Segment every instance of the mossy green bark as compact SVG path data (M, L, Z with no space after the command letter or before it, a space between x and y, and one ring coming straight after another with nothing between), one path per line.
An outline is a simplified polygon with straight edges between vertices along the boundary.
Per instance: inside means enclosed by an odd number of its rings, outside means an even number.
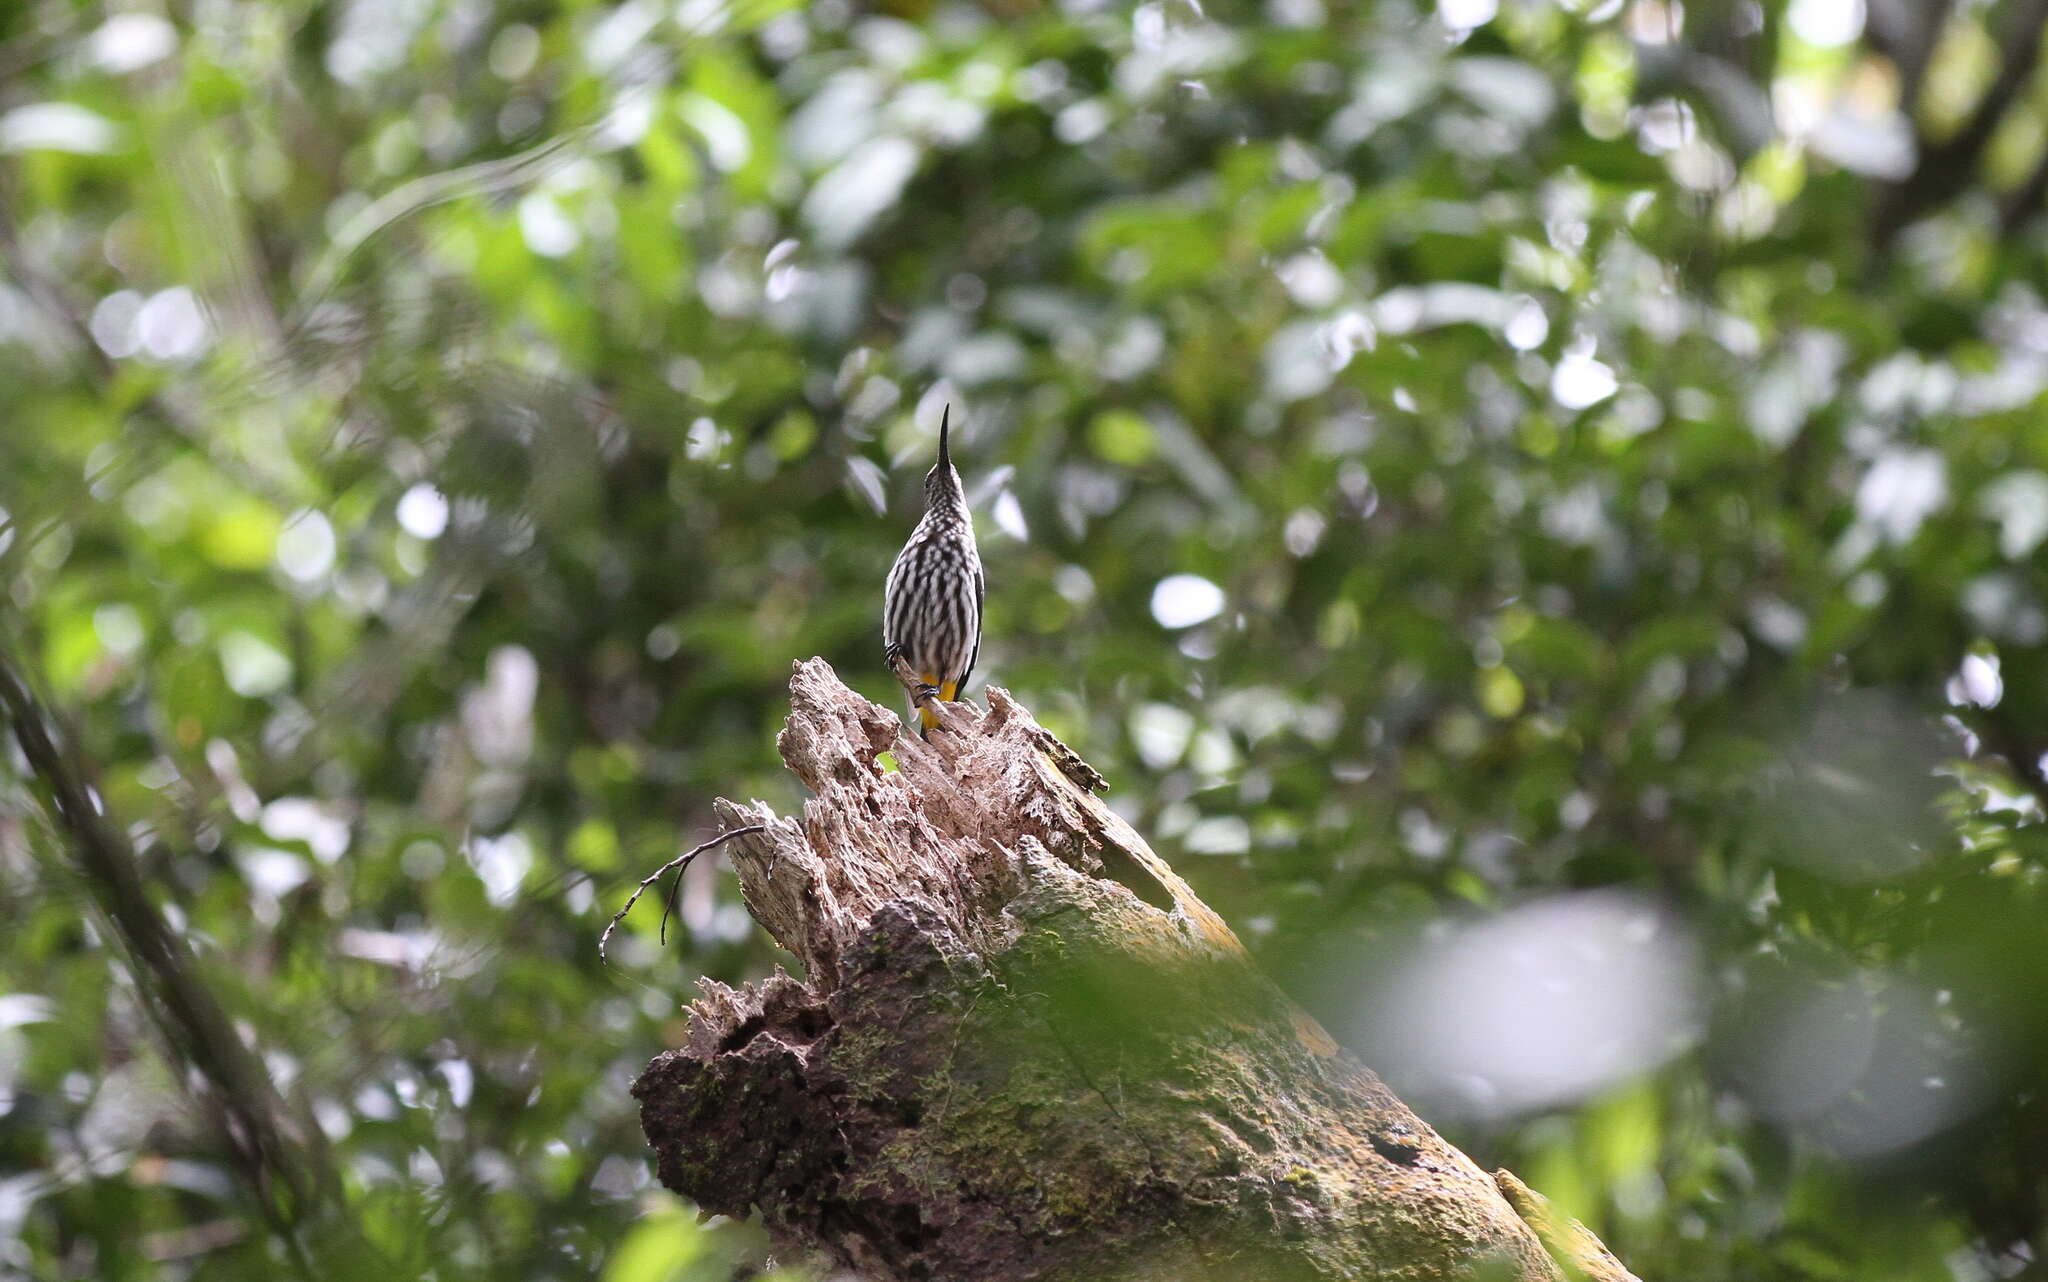
M987 713L947 704L929 743L903 735L894 715L847 691L820 661L798 666L783 756L816 794L801 823L727 803L728 822L766 822L765 832L732 843L751 910L806 969L740 991L707 982L685 1046L656 1058L635 1089L664 1184L716 1212L759 1215L775 1231L874 1280L1087 1280L1559 1279L1560 1269L1488 1175L1437 1136L1257 972L1222 922L1086 786L1092 775L999 689ZM873 762L886 749L900 768L885 774Z

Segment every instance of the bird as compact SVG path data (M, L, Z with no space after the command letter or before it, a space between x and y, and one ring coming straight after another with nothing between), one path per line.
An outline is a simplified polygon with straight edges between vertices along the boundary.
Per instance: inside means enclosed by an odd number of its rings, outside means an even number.
M942 414L936 462L924 480L926 510L894 562L886 582L883 624L886 664L894 670L900 658L923 684L910 695L910 708L925 733L938 725L934 713L919 704L934 697L950 702L963 693L978 658L986 583L962 482L949 457L950 404Z

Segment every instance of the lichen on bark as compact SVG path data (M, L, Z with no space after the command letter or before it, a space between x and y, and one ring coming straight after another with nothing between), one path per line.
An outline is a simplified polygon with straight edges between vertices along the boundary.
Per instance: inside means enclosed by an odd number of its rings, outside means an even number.
M1437 1135L1262 976L1224 922L1091 790L1100 779L1001 689L989 688L987 710L945 703L928 742L906 732L895 714L848 690L820 659L796 665L790 717L777 746L812 795L799 821L757 804L717 804L726 826L765 825L728 843L749 910L801 968L739 989L705 980L684 1046L657 1057L634 1088L663 1183L713 1212L760 1215L773 1232L873 1280L1076 1280L1558 1279L1563 1272L1493 1179Z

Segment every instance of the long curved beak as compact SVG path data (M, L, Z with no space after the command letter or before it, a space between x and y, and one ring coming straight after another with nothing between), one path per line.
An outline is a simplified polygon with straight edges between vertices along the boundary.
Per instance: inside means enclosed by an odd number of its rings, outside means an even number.
M942 413L942 420L938 451L937 465L941 468L950 467L949 442L949 428L950 404L948 404Z

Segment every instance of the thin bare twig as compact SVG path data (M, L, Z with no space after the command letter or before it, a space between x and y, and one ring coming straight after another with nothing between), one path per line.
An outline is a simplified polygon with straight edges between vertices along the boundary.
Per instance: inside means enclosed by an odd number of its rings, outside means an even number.
M923 680L902 653L893 651L885 657L885 661L894 675L920 708L930 703L939 702L937 687Z
M926 682L900 651L892 650L885 655L885 663L909 695L914 707L921 711L942 702L938 687ZM921 726L918 731L921 737L929 732ZM963 696L965 691L955 691Z
M696 856L737 836L765 831L767 824L753 824L730 830L702 843L665 864L657 871L641 881L620 910L614 914L601 934L598 947L601 962L608 965L606 949L610 937L647 889L673 870L677 873L676 887L680 887L681 873ZM672 907L672 895L664 895L664 909L659 938L665 945L665 926Z

